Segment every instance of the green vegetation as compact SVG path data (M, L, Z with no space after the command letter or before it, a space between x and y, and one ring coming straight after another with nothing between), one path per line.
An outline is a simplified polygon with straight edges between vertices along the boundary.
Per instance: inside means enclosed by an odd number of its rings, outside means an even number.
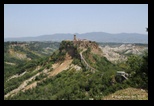
M25 69L30 67L35 66L42 63L40 62L43 62L43 59L47 58L46 57L51 55L54 51L58 49L59 45L59 43L57 42L4 42L4 62L8 62L17 64L15 66L6 64L4 64L4 73L7 72L11 73L10 74L10 75L14 74L19 71L16 71L21 69L18 68L22 68L21 67ZM12 56L10 52L10 50L14 50L12 51L22 53L27 55L25 56L28 57L22 60L18 58ZM30 58L32 62L30 62L30 61L26 59L29 58ZM10 71L10 69L12 69L13 71ZM45 52L46 54L42 53ZM17 69L15 70L14 69L14 68ZM21 72L22 73L24 70ZM38 63L39 61L40 63ZM25 67L22 67L23 66Z
M84 58L85 58L89 65L96 69L101 71L102 70L106 71L113 70L117 70L117 67L116 66L106 59L106 57L101 57L95 54L93 54L89 51L91 51L89 47L83 54Z
M148 55L147 51L144 55L144 56L141 57L132 55L132 56L129 57L127 63L128 63L131 76L130 81L131 82L133 87L142 88L148 90Z
M52 65L56 62L61 62L66 59L66 54L69 54L73 59L72 63L82 67L82 71L77 71L74 69L70 69L63 71L57 75L52 77L48 78L46 74L41 74L35 78L35 81L39 81L44 78L48 79L38 83L36 88L30 89L24 92L20 92L12 97L5 98L5 100L91 100L89 99L97 100L101 100L105 96L115 92L118 90L123 89L128 87L132 87L146 89L148 92L148 53L146 53L142 56L130 55L127 61L116 64L114 64L109 61L104 57L100 57L100 56L92 53L90 46L84 53L83 51L83 56L89 65L98 70L93 73L91 70L86 69L80 59L80 54L79 56L80 51L77 47L73 45L73 42L69 41L62 41L58 50L54 52L51 56L48 57L45 55L41 58L38 54L42 55L41 51L41 47L45 47L46 44L42 44L43 46L38 47L38 42L32 43L35 47L30 44L29 49L33 49L32 53L35 51L34 55L30 54L29 58L30 57L35 59L30 61L14 59L13 57L9 56L8 48L9 43L6 43L5 46L6 47L4 55L5 55L4 61L15 63L18 65L11 65L4 63L4 94L6 94L12 90L18 87L25 80L35 75L39 72L41 72L45 69L50 69L52 72ZM129 74L129 80L124 80L120 82L116 80L116 72L123 70ZM22 73L26 71L28 72L21 77L12 79L6 83L6 81L10 76ZM14 50L22 52L26 53L30 53L25 51L24 52L25 48L20 47ZM37 71L33 71L38 65L42 67ZM34 81L28 82L30 83L35 82Z
M83 72L74 73L74 71L72 70L67 70L63 72L54 77L48 79L38 84L37 89L27 90L25 93L21 92L15 96L12 97L7 99L22 100L32 100L30 99L37 100L88 100L91 98L96 99L94 100L99 100L104 96L119 89L125 88L126 86L116 83L118 84L111 85L112 80L111 74L112 73L106 73L102 76L101 76L101 73L103 72L98 72L93 74L89 71ZM89 75L88 76L88 77L85 76ZM103 77L103 76L107 76L105 77Z
M31 77L40 71L42 71L45 67L43 66L48 59L48 57L46 56L53 54L51 53L55 51L54 50L58 49L59 43L57 42L22 42L4 42L4 94L5 94L18 87L24 80L29 78ZM14 50L12 51L26 54L27 58L28 58L32 59L30 61L26 59L21 60L21 59L15 57L14 58L10 52L10 50ZM8 81L7 81L11 76L15 75L19 75L23 73L23 72L27 71L27 73L23 75L24 76L18 78L14 78ZM38 65L42 66L42 70L36 71L37 72L32 72ZM52 50L48 49L43 49L48 47L52 47ZM40 52L45 51L47 54L44 55L44 54ZM8 63L12 63L16 65L14 65L8 64ZM35 47L35 46L37 45L37 51ZM49 65L48 66L46 64L46 66L48 69Z
M47 77L47 75L43 73L41 74L35 78L35 81L37 81Z

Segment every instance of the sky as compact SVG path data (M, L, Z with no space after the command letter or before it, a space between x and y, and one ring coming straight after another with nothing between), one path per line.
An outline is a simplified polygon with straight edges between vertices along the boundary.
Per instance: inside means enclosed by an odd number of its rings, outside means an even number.
M134 33L147 34L146 29L144 28L148 27L148 4L4 4L4 38L23 37L31 37L43 35L49 35L57 33L73 33L71 34L77 33L82 34L80 33L95 32L118 33Z

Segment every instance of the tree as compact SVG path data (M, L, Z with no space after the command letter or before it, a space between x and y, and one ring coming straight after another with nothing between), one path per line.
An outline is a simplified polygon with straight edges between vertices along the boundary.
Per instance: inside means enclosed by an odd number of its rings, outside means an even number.
M142 64L142 60L139 56L135 55L130 55L132 56L128 57L127 63L130 67L130 71L136 73L138 73ZM132 74L132 73L131 72L131 74Z
M131 77L130 80L132 81L132 85L131 86L137 87L145 89L148 89L148 53L146 52L143 57L135 56L134 55L129 57L127 61L128 66L129 64Z
M143 63L140 70L141 70L142 74L142 78L145 83L144 83L143 87L147 89L148 89L148 53L146 52L143 57L143 61L142 59Z
M89 53L91 52L91 48L89 46L86 52Z

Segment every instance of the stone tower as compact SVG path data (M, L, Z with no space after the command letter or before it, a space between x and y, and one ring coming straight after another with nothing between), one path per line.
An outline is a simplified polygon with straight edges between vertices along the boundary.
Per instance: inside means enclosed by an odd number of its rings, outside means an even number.
M74 37L74 41L77 41L76 36L75 34Z

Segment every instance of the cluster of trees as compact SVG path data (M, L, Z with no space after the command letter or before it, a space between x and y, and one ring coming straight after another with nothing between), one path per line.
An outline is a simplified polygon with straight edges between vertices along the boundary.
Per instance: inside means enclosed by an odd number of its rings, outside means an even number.
M131 76L130 80L131 84L131 86L139 88L142 88L148 90L148 54L146 51L143 56L141 56L133 55L128 58L127 63L129 67L128 66L129 72L129 73Z
M28 49L31 51L33 51L37 53L42 55L43 56L50 56L53 52L59 48L60 43L58 42L31 42L30 44L29 42ZM42 51L46 52L46 54L42 52ZM47 49L48 48L50 49Z
M9 49L12 49L17 52L17 51L22 53L26 54L28 58L35 59L39 58L40 56L43 57L49 56L56 50L57 50L60 44L59 42L4 42L4 54L8 56L9 56ZM19 44L15 46L13 46L11 45L15 45L13 44ZM22 44L25 44L23 47Z
M73 46L73 42L71 41L62 41L60 45L59 50L61 50L65 48L66 49L72 48Z
M109 61L105 58L107 57L101 57L98 55L91 53L91 49L89 47L83 54L84 59L88 62L89 65L98 70L102 70L106 71L111 70L116 70L119 68L117 66L113 64Z
M60 60L64 60L64 58L66 54L67 53L75 59L75 60L76 61L72 62L76 64L77 61L79 64L80 54L79 56L79 51L77 47L77 46L74 45L72 41L62 41L59 48L59 51L56 56L56 53L54 53L52 58L57 59L59 61Z
M113 75L113 73L109 72L105 72L102 76L102 72L97 72L92 74L91 71L89 71L74 73L75 70L66 70L54 77L48 79L38 84L37 88L31 89L33 90L28 90L25 92L21 92L14 96L6 99L21 100L88 100L91 98L95 100L99 100L103 98L103 96L107 95L116 91L117 90L124 88L128 87L127 86L126 84L122 84L116 83L117 84L112 84L112 77L109 77ZM85 76L89 75L88 76L88 77Z

